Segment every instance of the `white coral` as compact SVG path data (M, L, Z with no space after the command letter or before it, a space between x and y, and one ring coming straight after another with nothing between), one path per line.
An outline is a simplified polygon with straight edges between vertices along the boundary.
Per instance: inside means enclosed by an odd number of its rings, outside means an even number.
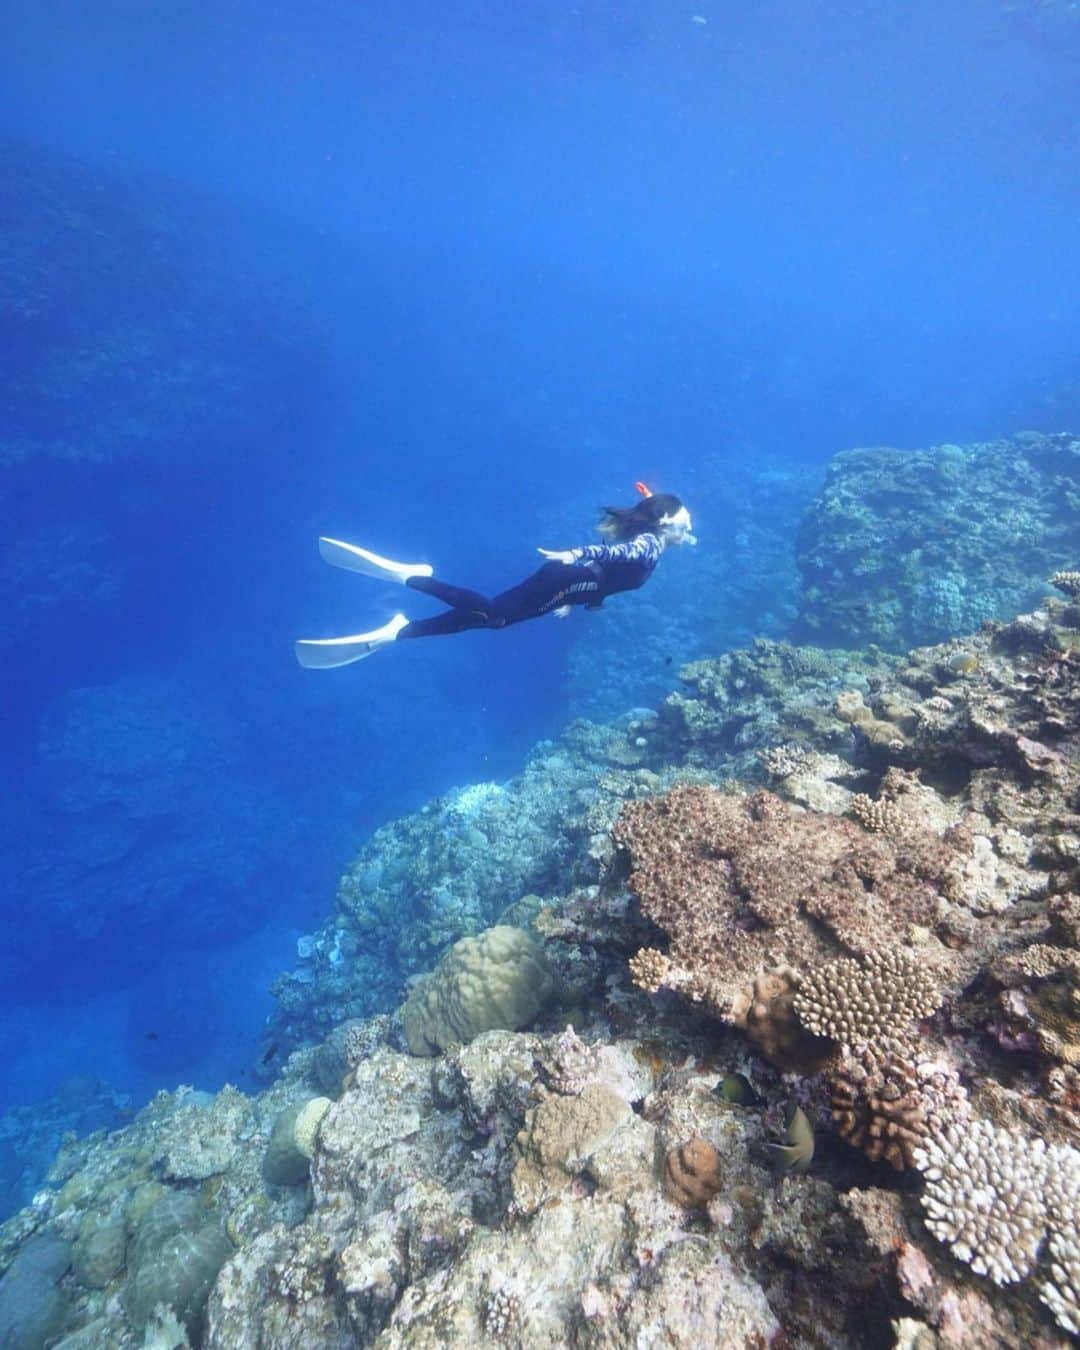
M928 1137L915 1152L915 1162L927 1182L922 1198L928 1228L976 1271L1001 1285L1022 1279L1033 1269L1046 1230L1047 1216L1043 1193L1047 1172L1047 1150L1044 1142L1000 1129L985 1120L973 1120L962 1125L949 1125L938 1135Z
M1051 1228L1049 1247L1049 1277L1039 1285L1040 1297L1062 1327L1075 1334L1080 1334L1080 1212L1080 1152L1067 1146L1050 1149L1045 1197Z
M954 1124L925 1139L913 1156L927 1183L922 1198L928 1228L976 1271L1002 1284L1022 1279L1034 1268L1043 1239L1049 1234L1047 1253L1038 1287L1040 1297L1064 1330L1080 1334L1080 1152L1067 1145L1048 1148L1043 1141L1001 1129L983 1119Z

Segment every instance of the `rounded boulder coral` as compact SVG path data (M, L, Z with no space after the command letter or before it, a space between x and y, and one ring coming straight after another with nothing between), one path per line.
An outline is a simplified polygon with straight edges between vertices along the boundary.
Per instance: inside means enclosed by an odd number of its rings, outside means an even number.
M466 1044L483 1032L491 1029L518 1030L533 1020L553 992L554 982L540 944L525 930L501 924L454 943L434 971L410 995L402 1010L403 1027L411 1051L418 1055L436 1055L453 1043Z

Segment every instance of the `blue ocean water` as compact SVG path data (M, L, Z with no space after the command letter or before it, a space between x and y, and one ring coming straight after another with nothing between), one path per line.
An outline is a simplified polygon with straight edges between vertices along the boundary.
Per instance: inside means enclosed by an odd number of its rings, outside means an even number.
M372 828L456 784L511 776L534 741L553 734L597 692L613 711L651 698L654 687L615 651L589 667L590 616L404 646L340 672L298 670L292 640L355 631L430 604L324 566L314 546L319 533L351 540L481 590L501 589L535 566L536 551L590 541L599 503L631 501L635 479L686 497L701 537L698 554L665 559L666 585L694 593L718 552L768 587L775 561L751 546L762 518L791 522L829 455L852 445L914 446L1076 426L1080 411L1077 129L1080 15L1066 0L753 4L440 1L414 4L39 2L7 0L0 63L0 673L4 944L0 945L0 1110L49 1098L76 1075L100 1078L137 1101L175 1082L249 1084L271 1002L266 988L329 908L337 875ZM640 641L681 656L733 644L781 622L764 611L719 616L707 634L667 634L652 608Z

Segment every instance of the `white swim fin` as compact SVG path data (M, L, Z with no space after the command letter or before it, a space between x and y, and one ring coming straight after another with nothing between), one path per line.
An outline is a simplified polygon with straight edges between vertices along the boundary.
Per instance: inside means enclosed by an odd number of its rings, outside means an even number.
M326 537L320 537L319 542L320 553L324 560L333 565L382 580L389 580L404 584L410 577L429 577L434 573L431 564L411 564L392 561L361 547Z
M396 640L399 633L409 622L405 615L398 614L380 628L363 634L323 640L300 640L295 643L296 658L301 666L312 669L328 669L347 665L370 656L381 647Z

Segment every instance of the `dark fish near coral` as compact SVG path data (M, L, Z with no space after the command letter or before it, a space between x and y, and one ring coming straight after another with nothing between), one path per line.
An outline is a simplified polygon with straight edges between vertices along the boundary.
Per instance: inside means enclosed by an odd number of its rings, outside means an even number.
M743 1106L759 1106L763 1104L763 1100L746 1076L740 1073L729 1073L718 1083L715 1090L722 1099L730 1103Z
M278 1044L272 1041L260 1058L260 1064L265 1065L270 1063L278 1053Z

